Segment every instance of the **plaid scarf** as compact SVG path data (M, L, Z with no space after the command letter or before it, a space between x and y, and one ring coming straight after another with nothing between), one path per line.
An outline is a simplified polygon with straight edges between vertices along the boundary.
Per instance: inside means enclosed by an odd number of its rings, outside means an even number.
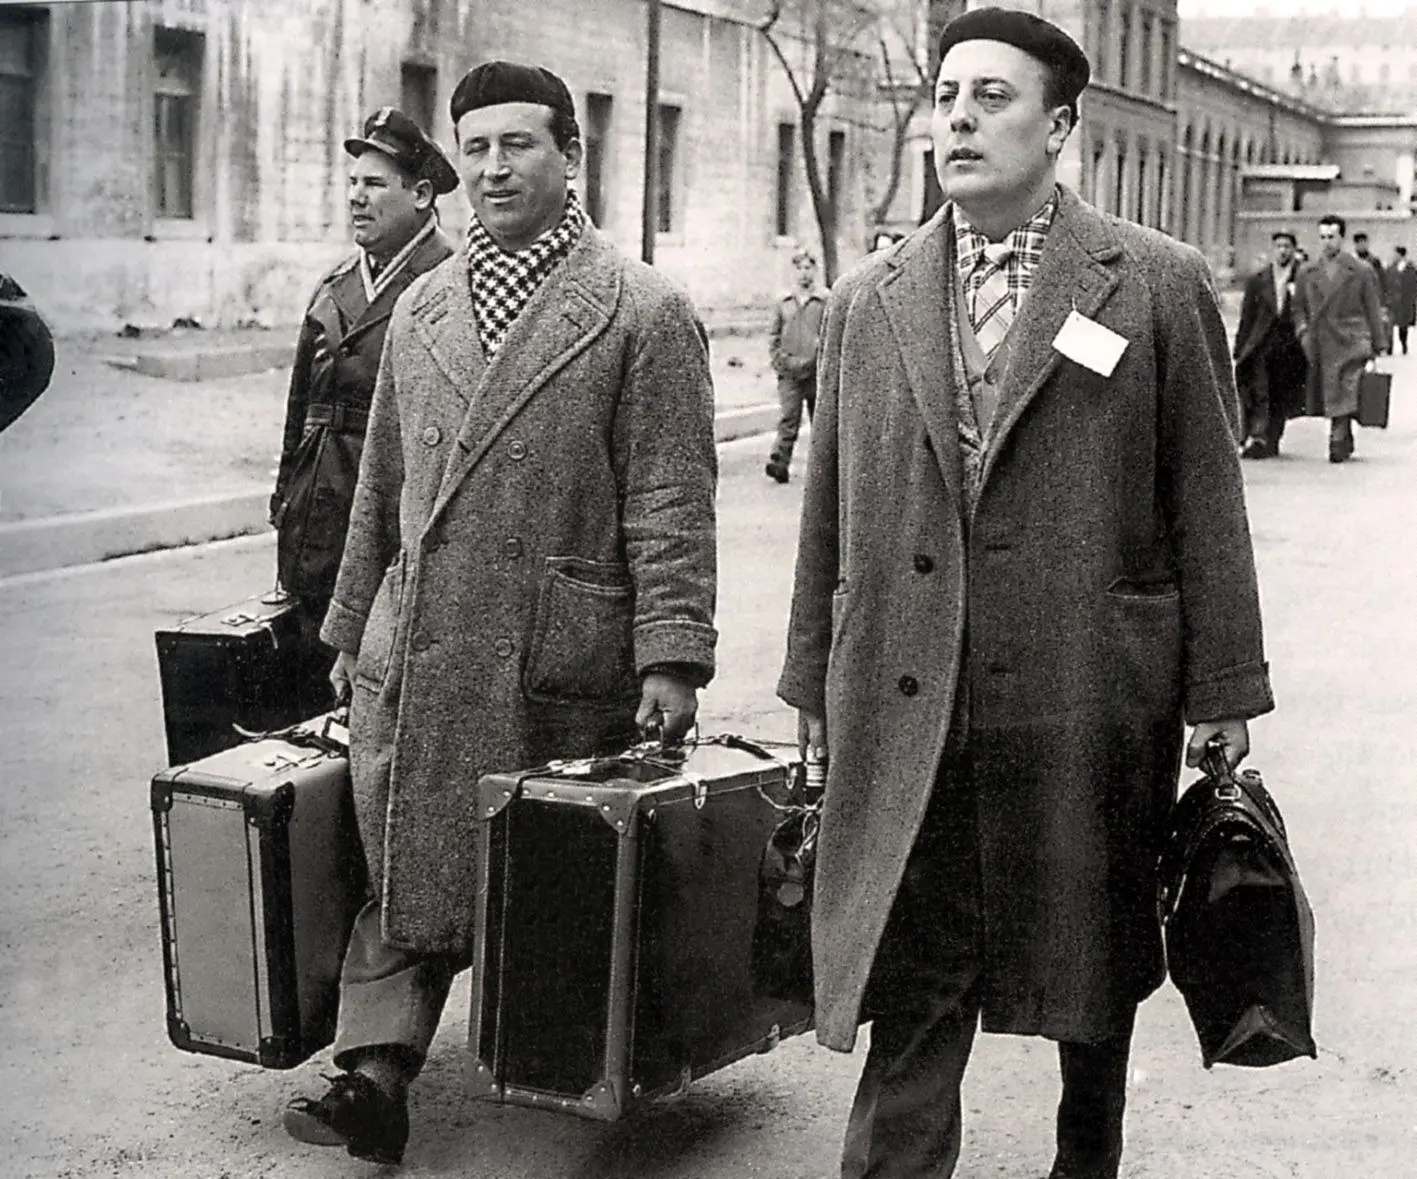
M497 245L480 221L474 216L469 226L467 240L471 294L481 344L489 360L496 354L510 328L538 288L580 239L586 221L575 190L569 190L564 214L557 225L523 249L509 253Z
M1016 315L1024 296L1030 288L1041 258L1057 205L1056 190L1049 200L1027 221L1012 231L1006 239L1012 250L1001 267L1006 277L1013 311ZM987 238L972 227L956 205L954 219L957 263L967 303L972 302L975 293L996 268L986 256L985 249L990 244Z

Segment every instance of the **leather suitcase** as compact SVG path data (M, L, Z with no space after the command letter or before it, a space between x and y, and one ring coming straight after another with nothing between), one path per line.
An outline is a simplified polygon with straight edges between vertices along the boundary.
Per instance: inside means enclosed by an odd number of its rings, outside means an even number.
M327 681L304 655L298 619L288 599L267 602L268 595L253 597L211 613L188 619L173 628L155 632L169 765L186 765L244 740L233 726L256 732L286 728L335 704Z
M288 738L272 736L217 753L194 764L159 771L151 786L169 1037L181 1049L281 1068L294 1067L333 1040L338 1001L338 980L349 933L366 894L364 860L355 823L347 760L347 734L333 715L292 729Z
M1360 376L1358 395L1357 421L1360 426L1374 428L1387 428L1389 419L1390 395L1392 374L1375 371L1365 371Z
M752 960L763 856L789 797L789 765L749 742L723 737L701 741L686 752L642 745L619 757L556 764L543 770L485 776L473 790L480 819L480 884L474 918L468 1085L471 1095L496 1102L554 1109L597 1120L615 1121L640 1102L680 1092L694 1079L811 1028L811 1006L762 994L754 982Z

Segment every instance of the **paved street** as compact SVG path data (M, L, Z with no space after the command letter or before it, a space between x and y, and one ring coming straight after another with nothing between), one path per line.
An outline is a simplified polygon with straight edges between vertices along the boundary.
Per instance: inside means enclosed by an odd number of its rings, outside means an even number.
M1417 1141L1417 873L1417 625L1412 624L1417 503L1417 360L1398 359L1393 429L1359 436L1359 461L1337 468L1324 461L1323 422L1292 424L1283 459L1246 467L1279 712L1253 725L1254 757L1282 806L1318 921L1318 1036L1322 1056L1269 1070L1203 1069L1182 1005L1169 986L1143 1008L1137 1035L1125 1175L1130 1179L1408 1178ZM163 759L152 630L268 585L274 562L270 541L249 539L0 582L0 941L8 962L0 977L0 1171L18 1177L312 1177L374 1174L374 1168L285 1139L278 1112L291 1092L319 1092L322 1057L286 1075L175 1051L165 1040L147 782ZM617 1126L465 1102L459 1085L467 992L456 989L428 1070L413 1092L414 1135L403 1174L491 1179L823 1179L831 1175L860 1058L838 1057L802 1039L704 1080L683 1097ZM778 488L761 475L762 439L725 448L721 502L721 675L704 698L704 730L787 738L794 723L771 693L782 645L800 485ZM983 1037L969 1073L963 1179L1039 1179L1048 1168L1057 1067L1049 1044Z

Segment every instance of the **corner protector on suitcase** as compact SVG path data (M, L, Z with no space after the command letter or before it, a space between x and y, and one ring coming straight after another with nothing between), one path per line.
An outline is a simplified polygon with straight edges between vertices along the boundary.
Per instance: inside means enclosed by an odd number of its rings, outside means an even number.
M595 1085L582 1096L576 1112L583 1116L594 1120L615 1121L621 1118L626 1111L626 1106L622 1083L612 1078L607 1078Z
M170 1011L167 1016L167 1028L169 1039L177 1048L189 1051L201 1051L202 1047L191 1036L190 1028L186 1021Z
M486 1062L479 1058L470 1056L465 1071L465 1087L469 1096L475 1099L499 1101L503 1098L502 1086L498 1083L492 1070Z
M465 798L470 796L474 807L474 819L486 823L495 818L508 806L518 793L522 782L522 774L493 773L482 776L471 788L464 787L459 790Z
M294 810L295 800L295 788L293 783L287 782L266 794L252 794L247 797L247 821L264 833L287 827Z
M263 1068L280 1070L293 1068L305 1061L313 1052L303 1051L301 1043L293 1037L276 1035L261 1038L256 1055L257 1063Z
M151 809L156 814L161 814L169 812L173 805L172 782L166 778L166 772L160 772L151 782L150 791Z

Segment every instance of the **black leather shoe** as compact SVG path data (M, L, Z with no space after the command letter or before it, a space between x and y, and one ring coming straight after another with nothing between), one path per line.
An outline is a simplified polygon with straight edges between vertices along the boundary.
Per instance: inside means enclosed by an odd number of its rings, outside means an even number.
M789 480L789 471L787 466L775 459L768 462L765 468L766 474L780 484L786 484Z
M1241 457L1245 459L1263 459L1271 457L1271 448L1265 439L1257 436L1252 436L1245 441L1241 451Z
M317 1101L302 1097L293 1098L284 1111L283 1121L286 1131L297 1140L311 1145L345 1146L352 1157L387 1165L401 1163L409 1134L409 1123L406 1100L388 1093L371 1079L358 1072L347 1072L325 1079L330 1082L330 1089Z

